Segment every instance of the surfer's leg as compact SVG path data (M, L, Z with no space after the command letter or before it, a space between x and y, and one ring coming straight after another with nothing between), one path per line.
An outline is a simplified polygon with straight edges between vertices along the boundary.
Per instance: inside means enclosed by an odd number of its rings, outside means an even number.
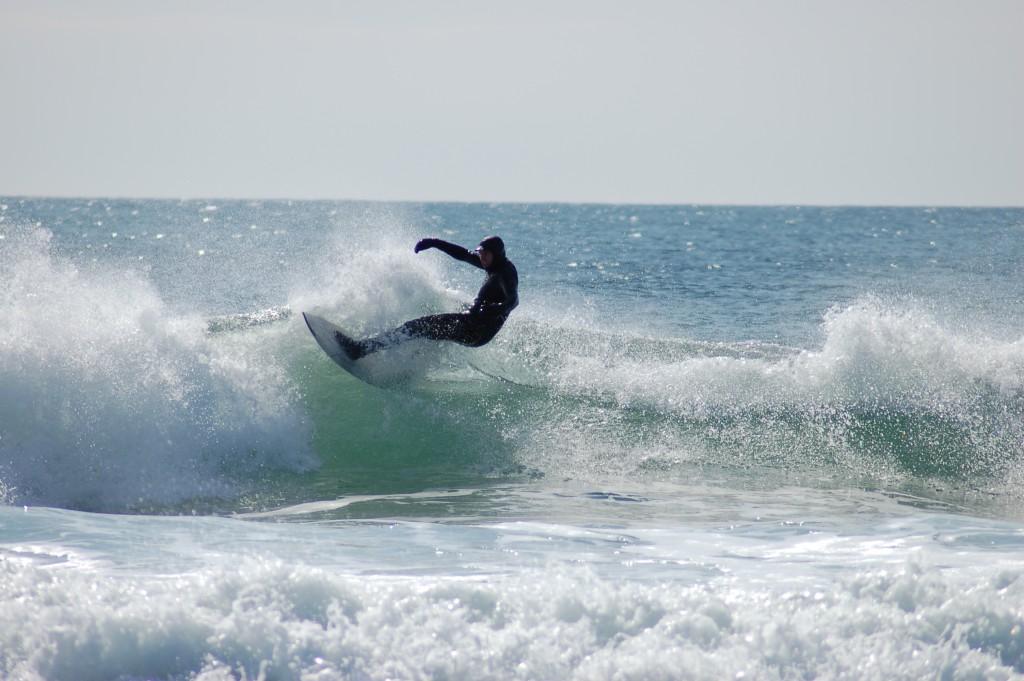
M345 353L353 360L357 360L368 353L363 343L354 339L350 338L339 331L335 331L335 338Z
M411 320L399 327L399 331L409 338L423 338L433 340L439 340L458 341L463 335L466 318L464 314L449 313L445 314L432 315Z
M500 318L485 318L464 313L448 313L427 316L411 320L392 330L371 338L354 342L358 344L358 350L348 352L355 359L405 341L418 338L440 341L449 341L472 347L479 347L490 341L501 327L504 320Z
M420 338L435 340L448 340L458 342L465 334L463 329L466 315L453 313L427 316L411 320L399 327L379 335L358 342L360 349L359 357L392 346L411 339Z
M469 347L480 347L491 341L504 324L504 317L488 316L462 313L460 314L445 314L425 317L408 322L400 328L405 330L409 337L416 337L455 342Z

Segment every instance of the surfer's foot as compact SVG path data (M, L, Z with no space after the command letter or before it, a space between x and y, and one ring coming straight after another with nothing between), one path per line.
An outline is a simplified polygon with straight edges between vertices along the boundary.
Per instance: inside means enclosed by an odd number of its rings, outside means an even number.
M367 354L363 345L339 332L335 332L335 338L345 353L353 360L359 359Z

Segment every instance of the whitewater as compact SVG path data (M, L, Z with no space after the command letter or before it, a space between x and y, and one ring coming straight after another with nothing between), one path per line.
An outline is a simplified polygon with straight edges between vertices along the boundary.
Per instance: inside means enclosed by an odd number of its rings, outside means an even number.
M1024 209L763 207L0 198L0 678L13 680L454 679L1019 679L1024 670ZM474 296L481 274L434 251L413 254L416 240L432 235L470 247L499 233L520 273L520 306L494 341L480 350L418 341L364 359L379 388L355 379L332 363L311 338L299 313L313 310L361 337L423 314L454 311Z

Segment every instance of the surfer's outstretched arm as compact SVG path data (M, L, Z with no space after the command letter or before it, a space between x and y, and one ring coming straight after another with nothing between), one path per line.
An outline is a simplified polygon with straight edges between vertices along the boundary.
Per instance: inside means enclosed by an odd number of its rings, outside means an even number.
M430 248L437 248L453 258L472 265L479 268L483 269L483 265L480 260L480 257L474 252L468 250L461 246L447 242L443 240L434 238L425 238L416 243L414 250L417 253Z

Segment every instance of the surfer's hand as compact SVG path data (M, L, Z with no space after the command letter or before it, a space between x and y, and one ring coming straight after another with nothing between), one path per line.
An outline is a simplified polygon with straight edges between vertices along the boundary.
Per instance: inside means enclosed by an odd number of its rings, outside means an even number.
M418 241L414 248L414 252L418 253L424 250L434 247L436 243L436 239L430 238L425 238Z

